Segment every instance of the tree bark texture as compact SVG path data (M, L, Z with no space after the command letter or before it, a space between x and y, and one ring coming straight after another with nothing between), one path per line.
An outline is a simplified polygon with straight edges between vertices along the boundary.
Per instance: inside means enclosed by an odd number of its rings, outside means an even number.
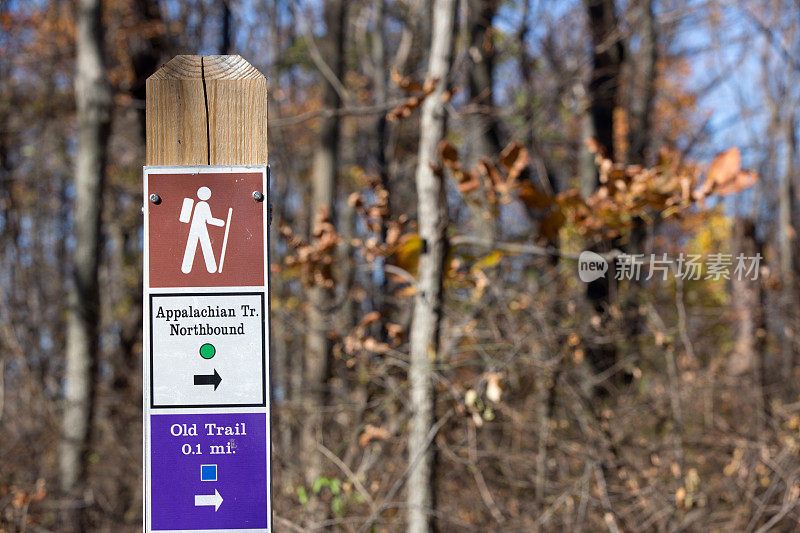
M796 248L796 228L793 223L797 217L794 213L795 189L795 165L797 146L795 131L796 117L795 113L789 113L782 120L781 131L785 145L785 174L780 184L779 201L779 247L781 278L784 285L782 297L784 301L783 306L786 311L783 315L785 339L782 344L783 358L783 369L782 374L785 379L790 379L795 365L796 357L796 340L794 333L796 325L791 315L790 309L795 309L797 300L798 290L796 286L797 279L795 267L797 260L795 256ZM785 115L781 113L776 116Z
M633 164L645 164L645 160L651 140L652 118L652 110L655 91L657 52L657 46L653 0L639 0L638 34L641 41L641 46L635 64L636 70L635 76L639 83L632 84L632 89L638 89L631 96L629 106L630 124L627 161Z
M751 279L747 276L731 276L731 301L736 325L733 351L727 365L727 374L734 376L741 376L755 371L761 366L757 364L761 346L758 330L764 327L761 309L761 288L760 281ZM751 219L737 218L733 222L732 237L732 255L735 259L740 253L747 257L753 257L762 252L762 245L757 241L755 227Z
M106 154L111 108L111 92L106 79L103 60L102 0L80 0L78 5L77 24L77 51L75 85L79 136L75 167L75 202L73 220L74 247L72 283L69 295L69 312L67 320L66 363L66 382L62 440L60 450L61 489L66 493L80 490L86 481L87 455L91 432L98 351L99 300L98 295L98 266L101 249L100 224ZM69 524L77 528L79 524Z
M326 401L331 352L331 344L328 334L332 324L333 293L330 289L316 285L310 290L306 342L304 357L304 386L303 403L305 419L301 429L300 441L304 475L306 484L311 485L322 474L323 458L318 449L318 442L322 433L322 407ZM321 117L320 143L314 154L312 170L312 221L323 211L334 221L334 207L337 179L340 137L340 122L338 116ZM327 32L321 47L324 60L338 79L342 79L344 68L344 32L345 2L339 0L325 3L325 21ZM329 80L325 80L323 86L323 104L325 109L338 109L342 104L340 96ZM309 519L319 519L323 510L310 508Z
M470 0L469 5L470 42L469 53L472 64L469 70L469 84L471 103L476 109L471 119L472 142L468 149L469 165L473 166L483 158L497 157L501 150L500 133L494 103L493 87L494 61L495 52L492 40L491 26L498 7L498 0ZM481 239L494 239L496 231L496 218L493 205L487 201L488 195L483 194L468 204L471 212L472 232ZM484 187L490 187L491 183L484 183Z
M615 160L614 139L614 110L618 102L618 92L623 60L623 43L619 32L614 0L583 0L587 13L587 21L591 35L592 56L591 73L588 88L589 112L590 121L583 122L587 133L591 133L612 160ZM587 284L587 298L599 319L598 336L602 337L611 319L609 312L611 288L610 284L613 273L613 264L608 275ZM602 371L611 367L616 359L616 348L609 341L592 341L587 348L587 358L597 371ZM586 195L591 194L599 185L597 169L592 169L592 173L582 176L582 192ZM603 247L610 247L610 242Z
M589 29L592 40L592 66L588 89L590 103L589 107L597 141L602 145L611 159L615 159L615 153L613 129L613 114L618 102L618 91L624 56L624 49L616 14L614 0L583 0L587 10Z
M445 134L446 113L443 97L448 82L453 44L455 5L454 0L437 0L433 6L432 36L427 80L438 80L435 91L422 103L416 180L419 232L424 244L419 261L419 276L410 335L410 363L409 376L412 414L408 447L410 470L408 482L408 533L423 533L431 531L430 514L435 505L432 484L433 455L431 450L429 433L432 429L434 414L433 366L437 353L443 289L442 282L447 243L446 239L447 213L444 183L431 167L436 161L437 146Z
M779 219L780 227L779 240L781 275L786 285L791 286L794 280L796 259L794 256L796 239L793 224L795 217L793 213L795 194L795 161L797 150L797 145L795 132L796 120L794 114L790 113L781 120L781 133L785 147L785 175L780 184L779 203ZM785 113L776 111L778 117Z

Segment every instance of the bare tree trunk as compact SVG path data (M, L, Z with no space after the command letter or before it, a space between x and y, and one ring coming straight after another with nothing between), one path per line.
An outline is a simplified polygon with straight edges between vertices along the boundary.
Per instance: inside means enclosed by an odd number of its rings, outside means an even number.
M470 120L472 142L468 152L468 165L473 166L482 158L497 156L501 150L500 133L494 103L493 85L494 61L495 52L492 40L491 28L498 6L498 0L469 0L470 47L468 51L473 65L469 70L469 84L471 104L477 108ZM496 234L494 206L488 201L489 195L484 194L475 199L475 203L467 202L471 213L471 232L479 238L486 240L493 240ZM490 187L491 183L484 183L484 187Z
M544 151L536 124L536 116L534 112L536 104L534 61L528 49L528 40L531 28L528 22L528 17L531 7L531 0L523 0L522 11L520 15L521 23L516 35L516 41L519 48L519 69L524 81L526 97L525 112L525 122L527 126L523 137L524 143L530 150L534 161L533 166L536 173L536 177L546 193L557 193L560 187L545 158ZM593 156L588 161L591 172L594 172ZM531 180L534 176L530 174Z
M597 169L595 163L595 156L589 151L585 143L581 148L578 169L580 180L580 192L583 197L587 198L593 194L597 186ZM591 114L589 110L590 105L587 98L583 103L581 107L582 112L580 124L581 128L581 133L583 140L597 138Z
M375 105L385 105L388 99L387 80L387 63L384 32L385 22L385 0L375 0L374 5L375 14L374 19L375 28L372 38L372 57L374 68L373 76ZM388 169L386 148L388 135L388 123L385 112L379 115L377 127L378 133L378 145L376 150L378 169L383 187L388 191L389 187L388 180Z
M129 45L134 78L130 91L134 99L144 104L146 97L146 80L160 65L162 56L172 48L169 38L164 34L157 32L136 35L131 37ZM157 26L163 22L160 11L158 0L136 0L135 4L139 22L144 26ZM145 106L141 105L138 115L141 130L142 146L144 146L145 132Z
M375 106L385 105L389 97L387 82L388 65L385 40L386 4L385 0L377 0L374 4L374 30L372 38L372 56L374 68L373 75ZM387 203L389 214L386 219L391 217L391 176L388 150L392 125L387 121L385 113L381 113L378 119L376 156L381 185L389 193ZM384 319L389 316L389 305L386 297L388 286L388 282L385 270L385 258L379 258L376 262L374 268L382 270L379 277L380 283L375 286L372 294L373 308L381 313ZM385 319L374 325L373 335L383 341L386 340ZM388 229L385 218L381 226L381 242L385 242Z
M634 34L626 38L627 61L630 65L630 80L627 87L627 111L629 127L626 153L618 155L625 158L625 163L645 165L652 132L652 112L655 89L657 50L657 39L653 6L653 0L638 0L636 4L638 15L634 27ZM627 292L620 305L623 311L624 321L624 334L629 343L628 349L641 352L638 340L642 331L642 316L639 311L641 297L639 280L630 280ZM648 228L644 218L634 216L626 252L633 254L645 253ZM634 56L630 51L629 44L634 37L639 37L641 44L638 53ZM658 220L657 214L654 218L656 224Z
M587 13L587 20L592 38L592 71L588 86L589 114L591 121L584 121L585 131L593 133L596 140L605 150L607 155L613 160L615 156L614 137L614 109L618 102L618 91L623 60L624 50L616 17L614 0L584 0ZM587 284L587 297L599 319L597 328L599 337L607 333L611 317L609 312L613 271L613 265L607 277L602 277ZM597 370L603 371L611 367L616 360L616 348L609 341L591 341L587 347L587 358ZM581 190L584 194L593 192L599 184L596 168L589 176L587 167L587 175L582 176Z
M331 344L327 334L332 325L333 292L328 288L316 285L310 290L306 343L304 355L304 385L306 389L303 398L305 421L301 430L300 441L305 481L310 486L322 474L323 458L316 447L322 431L322 408L327 398L327 382L330 368ZM340 138L340 122L336 115L321 118L320 143L314 154L312 173L313 186L312 199L312 219L323 213L335 221L334 212ZM325 20L327 31L322 48L323 57L335 76L341 81L344 69L344 31L345 3L340 0L325 3ZM336 109L342 106L341 97L330 80L325 80L323 92L323 104L326 109ZM324 518L321 503L315 500L309 509L308 516L310 520Z
M653 0L640 0L638 3L639 17L637 21L638 35L641 40L641 48L635 62L635 73L638 83L632 84L632 93L629 108L629 117L630 129L628 139L628 148L627 162L635 164L644 164L647 150L651 140L652 111L655 89L657 50L655 19L653 8Z
M732 354L727 365L727 374L734 376L739 376L754 372L760 365L756 365L758 354L758 328L762 328L760 282L745 276L732 276L731 280L732 304L734 312L735 329L734 346ZM734 259L740 253L747 257L752 257L761 252L761 248L756 239L754 224L751 220L737 217L733 223L732 250Z
M779 202L779 243L781 278L783 282L784 331L782 375L784 379L791 379L795 364L795 348L797 340L794 336L796 318L793 313L796 308L798 291L796 285L797 278L795 271L796 260L795 255L796 230L793 224L795 217L793 213L795 190L794 184L795 176L795 161L797 150L797 145L795 133L796 121L796 116L794 112L783 109L775 116L782 116L781 131L785 145L785 175L780 185Z
M587 11L589 28L592 36L592 71L588 89L590 104L590 111L597 141L602 145L611 159L615 159L615 151L613 131L613 114L618 102L618 91L624 54L624 47L617 20L614 0L584 0Z
M782 103L786 97L783 89L774 94L769 73L766 67L762 71L762 84L765 88L765 102L770 114L769 131L780 139L784 146L785 168L783 178L779 183L778 206L778 253L780 277L784 287L778 297L780 312L778 318L780 329L779 334L781 346L781 376L785 381L791 377L795 361L794 316L794 308L798 292L796 287L795 258L796 229L793 224L797 216L793 213L795 189L794 184L796 170L795 165L797 146L795 131L797 116L795 111ZM769 65L769 56L766 50L761 58L764 65Z
M614 110L618 103L618 92L624 56L623 42L619 32L614 0L583 0L586 11L588 28L591 34L592 59L591 72L586 95L586 109L588 116L583 122L583 130L586 137L590 135L604 148L609 158L616 159L613 131ZM598 187L598 173L593 164L581 166L584 173L581 177L581 191L586 197ZM585 157L586 161L592 161L590 154Z
M60 450L61 489L66 493L75 493L86 482L87 450L90 439L97 363L99 307L98 288L98 266L101 246L100 224L107 142L110 122L111 96L103 64L102 0L80 0L77 18L77 52L75 86L79 126L79 137L75 173L75 203L73 213L73 223L75 239L73 281L69 296L69 312L67 322L66 367L66 384L62 442ZM70 527L81 528L73 516Z
M780 226L779 237L780 262L782 279L788 288L792 285L795 271L794 244L793 211L795 170L796 144L795 129L796 123L795 114L790 112L786 117L786 110L782 109L779 113L776 106L776 116L782 116L781 132L785 146L785 175L780 185L779 200L779 222Z
M232 45L232 11L230 5L230 0L221 0L221 27L222 25L220 44L219 50L221 55L230 54L233 48Z
M472 67L469 72L469 85L472 102L478 106L476 121L480 128L476 139L475 148L483 155L496 155L501 149L499 126L495 110L493 88L495 51L492 38L492 24L500 2L496 0L469 0L470 46L469 53L472 63Z
M434 414L433 364L437 353L443 289L442 281L447 242L445 233L448 220L444 182L434 172L432 166L435 162L437 147L445 133L446 113L443 97L448 81L453 45L455 5L454 0L436 0L433 9L432 36L427 80L438 80L435 91L424 101L421 111L420 137L416 175L419 232L424 244L419 262L419 279L410 334L410 364L409 375L412 412L408 448L410 471L408 482L408 533L424 533L430 531L430 511L435 507L432 487L433 457L430 446Z

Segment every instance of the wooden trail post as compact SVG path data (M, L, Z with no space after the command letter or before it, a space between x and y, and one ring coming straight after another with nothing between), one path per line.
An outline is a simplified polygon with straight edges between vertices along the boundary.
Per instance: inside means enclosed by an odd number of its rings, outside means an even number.
M146 165L144 169L144 378L144 531L244 531L263 533L272 532L269 410L268 285L267 79L240 56L202 56L177 55L146 81Z
M177 55L146 80L146 165L267 165L267 79L240 56L209 56Z

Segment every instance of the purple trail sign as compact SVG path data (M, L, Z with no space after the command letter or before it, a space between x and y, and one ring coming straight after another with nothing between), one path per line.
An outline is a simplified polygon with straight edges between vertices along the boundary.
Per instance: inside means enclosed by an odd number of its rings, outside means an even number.
M154 530L197 530L246 528L250 530L262 530L268 528L267 471L265 442L267 431L266 415L253 413L241 414L194 414L154 415L150 416L151 456L151 505L152 525Z
M268 236L267 166L150 167L144 170L145 233L144 270L144 532L268 533L271 529L271 503L268 344Z

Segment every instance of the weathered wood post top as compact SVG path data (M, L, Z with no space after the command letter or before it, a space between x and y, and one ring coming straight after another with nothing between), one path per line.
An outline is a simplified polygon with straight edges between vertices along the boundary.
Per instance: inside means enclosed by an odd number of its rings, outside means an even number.
M264 75L239 55L177 55L146 80L146 165L267 165L267 81Z

